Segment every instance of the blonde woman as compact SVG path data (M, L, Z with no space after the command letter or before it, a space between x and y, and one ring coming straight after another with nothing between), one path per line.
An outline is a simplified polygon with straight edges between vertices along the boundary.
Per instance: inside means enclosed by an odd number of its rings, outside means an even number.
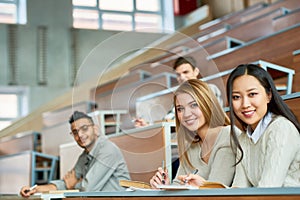
M203 184L203 181L213 181L220 182L226 185L231 186L235 171L235 155L231 147L230 134L230 122L219 103L216 97L206 83L197 79L191 79L181 84L175 92L174 99L177 137L180 163L175 179L182 184L187 184L198 186ZM151 179L150 183L153 189L162 184L170 184L171 182L168 177L168 171L165 171L160 167L156 173ZM199 171L195 174L189 174L196 169Z

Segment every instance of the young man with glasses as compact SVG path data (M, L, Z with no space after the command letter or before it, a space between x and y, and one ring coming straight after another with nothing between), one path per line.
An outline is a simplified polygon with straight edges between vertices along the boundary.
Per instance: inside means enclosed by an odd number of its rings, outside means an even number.
M79 146L85 150L80 155L74 168L66 174L62 180L55 180L46 185L39 185L31 190L28 186L22 187L20 194L24 197L28 197L37 192L46 192L52 190L57 190L78 189L81 191L119 191L124 189L119 184L119 180L129 180L130 178L126 163L120 150L117 146L104 136L100 136L99 131L99 127L95 125L91 117L81 112L75 111L69 120L71 128L71 134Z

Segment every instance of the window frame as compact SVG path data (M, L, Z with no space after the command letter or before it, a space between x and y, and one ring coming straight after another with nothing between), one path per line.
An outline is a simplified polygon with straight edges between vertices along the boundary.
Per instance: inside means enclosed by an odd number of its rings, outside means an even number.
M15 5L16 8L14 13L15 17L13 17L12 22L4 21L0 21L0 23L13 24L26 24L27 22L27 10L26 6L27 4L27 0L0 0L0 3L3 4ZM0 14L1 16L1 11Z
M98 15L98 28L90 28L93 29L98 30L123 31L119 29L107 29L103 28L103 20L102 16L106 14L123 14L131 17L132 19L131 30L129 31L139 31L139 29L136 29L136 14L152 14L157 16L161 18L160 19L161 27L157 28L149 28L150 30L155 29L149 32L165 32L174 31L174 23L173 10L172 8L171 11L167 11L171 9L165 9L166 7L173 8L172 0L158 0L158 1L160 5L160 10L158 11L152 11L138 10L136 4L136 0L132 0L133 2L133 10L131 11L108 10L102 9L99 6L99 1L102 1L100 0L95 0L97 5L93 6L78 6L73 4L72 0L73 10L74 11L74 9L86 10L97 11ZM73 28L84 29L89 29L87 28L74 26L74 12L71 13L73 13ZM168 12L172 12L173 13L166 13Z
M17 116L14 118L2 117L0 114L0 120L1 122L6 121L10 121L12 122L28 114L28 102L29 92L29 88L24 86L13 86L5 87L1 86L0 89L0 94L15 95L17 96ZM0 130L1 132L1 127Z

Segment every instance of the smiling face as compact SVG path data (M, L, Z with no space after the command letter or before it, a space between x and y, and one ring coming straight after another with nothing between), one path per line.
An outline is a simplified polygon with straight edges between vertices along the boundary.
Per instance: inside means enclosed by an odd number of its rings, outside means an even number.
M197 68L193 68L189 63L185 63L180 65L175 69L175 70L177 78L178 83L180 84L187 80L192 79L197 79L198 73L199 75L199 69Z
M97 126L92 123L91 121L86 118L82 118L75 121L71 124L71 130L74 138L78 145L83 148L89 152L93 147L98 137L98 130Z
M238 77L233 81L232 102L234 112L242 121L251 126L252 130L256 130L255 129L259 122L265 115L267 112L267 106L271 98L271 93L269 96L266 92L264 87L260 83L254 76L247 75L243 75Z
M177 116L180 123L189 130L192 131L197 131L203 127L206 126L206 121L203 114L194 98L190 95L186 93L180 93L176 95L176 106Z

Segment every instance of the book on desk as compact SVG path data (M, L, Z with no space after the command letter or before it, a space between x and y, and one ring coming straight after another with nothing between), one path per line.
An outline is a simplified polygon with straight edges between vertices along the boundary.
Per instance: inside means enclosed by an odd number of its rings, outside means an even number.
M229 187L221 183L217 182L205 181L202 186L196 187L188 185L171 184L169 185L158 185L157 189L168 190L181 190L200 189L204 189L223 188L229 188ZM138 189L151 189L151 185L148 183L140 181L124 180L120 180L119 184L123 187L130 188L130 187Z
M207 189L224 188L230 188L222 183L216 182L205 181L202 186L196 187L197 186L185 185L179 185L175 184L167 185L158 185L157 189L170 190L186 190L203 189Z
M45 192L42 193L44 194L60 194L74 192L79 192L79 190L78 189L75 189L71 190L52 190Z

